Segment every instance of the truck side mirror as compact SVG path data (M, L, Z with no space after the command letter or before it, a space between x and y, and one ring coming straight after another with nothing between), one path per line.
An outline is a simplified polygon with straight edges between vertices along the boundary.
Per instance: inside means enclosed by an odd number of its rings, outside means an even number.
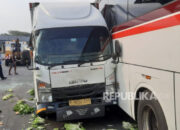
M118 40L116 40L115 43L115 52L112 56L113 60L114 60L118 59L118 63L119 61L119 57L123 56L122 55L122 49Z
M40 59L40 57L39 56L35 56L35 62L38 63L39 63Z
M30 38L28 44L29 47L32 51L34 49L33 44L33 34L31 32Z
M122 49L120 45L120 43L117 39L115 42L115 54L117 57L121 57L122 55Z

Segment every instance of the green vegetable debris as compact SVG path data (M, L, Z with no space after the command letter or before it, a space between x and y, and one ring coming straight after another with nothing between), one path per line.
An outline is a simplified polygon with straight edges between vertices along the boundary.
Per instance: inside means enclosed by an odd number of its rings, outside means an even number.
M34 108L25 103L25 101L21 100L17 102L13 109L13 110L19 114L22 114L20 115L25 114L29 114L34 112Z
M45 123L45 119L42 118L34 115L35 114L32 114L32 118L30 124L31 122L31 126L28 128L26 129L29 130L45 130L45 125L44 127Z
M12 89L8 89L7 92L13 92L13 90Z
M4 96L3 96L2 100L7 100L13 97L13 95L12 94L8 94Z
M34 89L31 89L26 92L32 96L36 95L35 94L35 93Z
M137 126L138 125L127 122L123 122L122 125L123 123L123 128L127 130L138 130Z
M64 126L65 129L68 130L86 130L82 125L81 123L74 124L72 123L65 123Z
M33 101L35 99L33 98L29 98L29 101Z

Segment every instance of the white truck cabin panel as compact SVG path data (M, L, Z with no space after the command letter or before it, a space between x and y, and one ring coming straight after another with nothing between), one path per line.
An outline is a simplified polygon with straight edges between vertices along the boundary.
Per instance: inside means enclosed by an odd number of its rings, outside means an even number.
M67 27L86 26L105 26L106 28L106 24L103 18L103 17L95 7L89 3L79 3L75 2L77 3L40 3L35 10L34 14L33 27L34 30L39 30L45 28L50 28Z

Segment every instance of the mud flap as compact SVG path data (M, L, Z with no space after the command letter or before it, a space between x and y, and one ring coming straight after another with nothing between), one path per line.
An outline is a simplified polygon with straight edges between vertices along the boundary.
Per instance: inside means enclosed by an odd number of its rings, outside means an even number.
M58 121L62 121L73 120L82 119L89 118L100 117L104 116L105 112L105 106L101 104L101 105L94 104L96 105L92 105L80 106L68 107L58 108L56 112L57 120Z

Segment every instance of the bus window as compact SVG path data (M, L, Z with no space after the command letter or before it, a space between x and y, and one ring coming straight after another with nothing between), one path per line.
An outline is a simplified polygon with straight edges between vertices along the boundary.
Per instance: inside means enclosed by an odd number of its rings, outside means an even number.
M127 22L128 13L127 10L127 0L114 0L112 5L105 5L103 11L102 9L102 13L105 19L109 29L110 30L115 26L121 24L125 22Z
M143 15L157 9L161 7L169 2L174 1L172 0L129 0L128 7L128 12L129 12L128 16L128 20L131 20L132 19Z

